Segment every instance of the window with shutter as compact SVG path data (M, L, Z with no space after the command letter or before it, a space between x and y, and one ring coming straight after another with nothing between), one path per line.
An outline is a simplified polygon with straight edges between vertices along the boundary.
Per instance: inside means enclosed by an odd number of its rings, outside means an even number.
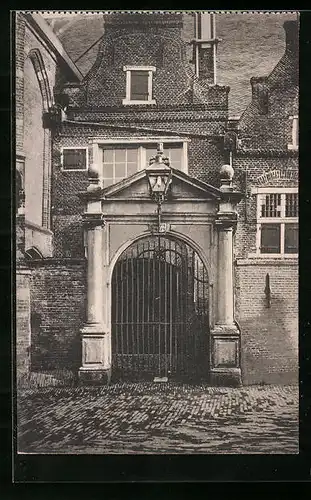
M63 148L61 156L62 160L61 162L62 164L63 170L87 170L87 148L83 147L81 148Z
M155 104L155 100L153 98L153 75L156 70L156 68L152 66L124 66L123 70L125 71L126 75L126 84L125 93L126 95L122 102L124 105L141 104Z

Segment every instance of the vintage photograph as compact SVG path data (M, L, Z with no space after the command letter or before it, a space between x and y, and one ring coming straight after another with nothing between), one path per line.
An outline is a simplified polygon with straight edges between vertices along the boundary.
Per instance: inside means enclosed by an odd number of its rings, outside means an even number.
M15 352L17 452L22 454L299 454L298 322L298 180L299 12L221 11L84 11L12 11L15 101L16 269Z

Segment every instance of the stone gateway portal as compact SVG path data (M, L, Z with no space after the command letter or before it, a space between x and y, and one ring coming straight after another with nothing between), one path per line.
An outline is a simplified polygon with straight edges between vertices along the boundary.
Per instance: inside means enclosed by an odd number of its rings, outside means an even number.
M209 371L209 293L207 272L201 258L189 245L179 240L158 235L145 238L130 246L119 258L114 269L112 283L112 377L117 378L152 379L156 377L195 379L207 379Z
M106 12L102 15L66 15L66 30L60 16L46 22L39 12L15 12L16 50L16 370L21 383L37 372L54 372L86 385L155 378L222 385L298 383L298 294L299 30L296 13L269 13L229 14L201 12ZM263 43L272 73L259 76L251 72L263 54ZM233 42L239 30L243 31L238 48ZM243 44L243 72L238 59ZM218 59L222 84L217 76Z

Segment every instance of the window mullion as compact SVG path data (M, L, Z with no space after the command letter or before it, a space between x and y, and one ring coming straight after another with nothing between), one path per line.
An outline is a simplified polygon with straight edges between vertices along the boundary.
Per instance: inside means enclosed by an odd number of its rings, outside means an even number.
M186 140L184 143L183 141L182 157L182 161L181 170L185 172L186 173L188 173L188 144Z
M284 219L286 215L286 194L281 194L281 218Z
M131 100L131 71L127 70L129 71L126 71L126 98L127 100Z
M256 242L256 251L257 255L259 255L261 251L261 224L257 222Z
M148 100L151 101L152 99L152 71L148 71Z
M261 218L261 206L262 198L262 194L258 194L257 197L257 220L259 223L259 219Z
M295 148L298 146L298 118L296 117L293 118L292 131L292 143Z
M113 153L113 183L117 182L116 181L116 164L115 159L116 151L114 148Z
M284 253L285 243L285 224L283 221L280 226L280 252L283 256Z
M137 168L139 172L141 170L142 158L142 150L141 152L142 146L139 146L138 149L138 163Z

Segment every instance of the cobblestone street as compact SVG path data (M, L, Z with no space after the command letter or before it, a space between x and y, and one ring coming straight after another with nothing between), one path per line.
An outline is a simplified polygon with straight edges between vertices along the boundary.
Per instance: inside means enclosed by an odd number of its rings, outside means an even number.
M92 454L133 453L140 454L165 453L256 454L298 454L298 405L299 401L298 386L251 386L239 388L218 388L201 385L197 386L170 384L119 384L98 388L45 388L20 390L18 400L18 451L29 453L77 453Z

